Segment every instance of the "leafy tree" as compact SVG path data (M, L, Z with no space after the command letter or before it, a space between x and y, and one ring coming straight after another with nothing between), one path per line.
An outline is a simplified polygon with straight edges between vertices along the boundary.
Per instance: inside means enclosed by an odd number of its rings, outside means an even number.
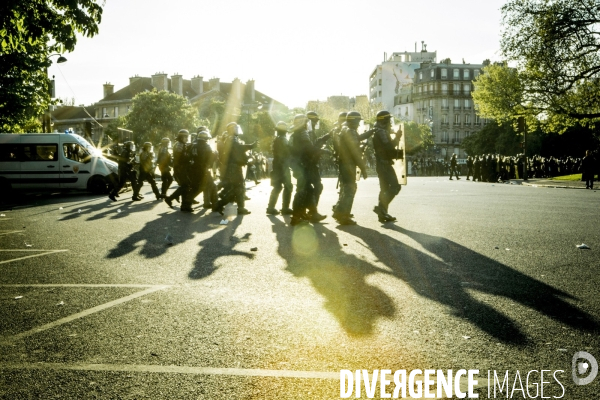
M527 112L523 104L523 89L518 71L514 68L510 68L505 64L492 64L483 68L482 72L474 81L475 90L473 91L472 96L477 107L477 111L480 116L502 122L513 121L515 117L526 114Z
M191 132L195 130L199 123L197 110L188 103L187 99L174 93L154 90L150 92L141 92L133 98L131 110L125 117L125 122L126 128L134 132L136 143L140 144L146 141L154 143L158 143L162 137L168 136L174 139L180 129L187 129Z
M544 122L546 129L573 125L578 121L584 124L592 123L600 119L600 31L596 28L600 22L600 8L597 0L511 0L502 7L503 24L504 28L501 40L501 51L508 61L517 62L518 78L522 92L521 105L533 115Z
M425 124L418 124L412 121L404 123L404 128L406 151L406 155L414 155L421 151L425 151L434 145L433 135L429 126Z
M52 53L70 51L74 50L78 33L90 37L98 33L98 25L101 21L102 7L94 0L4 0L0 5L0 130L21 132L31 119L44 113L51 101L49 88L50 82L46 71L51 62L48 57Z
M500 124L494 123L490 123L486 125L479 131L473 135L465 138L462 143L463 147L468 155L490 154L494 153L511 156L522 152L520 145L523 139L522 135L517 133L510 122L505 122Z

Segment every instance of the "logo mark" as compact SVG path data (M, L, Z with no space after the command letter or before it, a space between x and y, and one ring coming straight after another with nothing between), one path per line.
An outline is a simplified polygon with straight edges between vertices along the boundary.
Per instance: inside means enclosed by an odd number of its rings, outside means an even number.
M586 385L592 382L596 377L598 373L598 364L596 359L590 354L586 352L581 351L574 354L572 361L572 374L574 383L581 386ZM578 376L589 373L588 377L582 378ZM579 361L584 360L586 361Z
M79 171L79 166L75 165L74 167L73 165L73 171L74 173L78 173Z

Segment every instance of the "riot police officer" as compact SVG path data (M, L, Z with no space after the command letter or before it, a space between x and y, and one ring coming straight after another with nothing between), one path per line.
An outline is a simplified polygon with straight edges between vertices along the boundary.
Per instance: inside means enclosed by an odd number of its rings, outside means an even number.
M130 180L134 193L131 200L136 201L142 200L138 193L136 193L136 188L138 187L136 171L133 169L135 162L135 145L133 141L128 141L123 144L123 149L117 157L118 163L119 180L109 195L109 199L113 201L117 201L115 197L118 196L119 191L125 186L126 182Z
M327 217L318 213L317 209L321 194L323 190L323 186L319 167L320 157L327 150L322 150L323 146L332 134L330 133L318 138L316 133L319 120L317 113L313 111L309 111L306 115L308 120L307 127L311 140L316 150L312 158L307 165L308 183L309 196L311 200L309 204L308 215L308 219L312 222L319 222Z
M224 206L229 203L235 201L238 207L237 211L238 215L250 214L250 211L245 208L245 181L242 168L247 162L247 158L246 151L250 150L256 147L256 143L250 144L243 144L239 137L242 133L241 127L233 121L227 125L227 136L222 147L222 153L218 152L223 164L222 186L223 188L219 194L220 198L213 207L213 212L218 212L223 215Z
M346 117L346 127L342 131L340 138L340 150L339 154L340 162L340 181L342 188L340 195L339 203L334 214L334 218L342 225L355 225L356 223L351 216L351 211L355 194L357 189L356 178L356 168L359 168L364 179L367 179L367 168L362 156L359 139L360 139L357 129L362 118L360 113L351 110Z
M206 126L202 126L197 129L198 139L204 142L207 146L211 148L212 153L210 156L211 164L207 166L207 172L204 177L203 190L203 208L208 209L212 209L213 205L218 201L218 192L216 184L215 184L212 170L214 164L218 159L218 154L208 143L212 138L210 131Z
M193 212L192 206L194 198L203 191L208 181L208 177L210 173L209 169L215 160L214 153L208 142L211 138L210 132L206 128L198 131L194 142L189 145L189 164L188 168L189 190L182 195L181 212Z
M461 180L460 179L458 175L458 170L457 157L455 153L453 153L451 157L450 166L450 176L449 180L453 180L451 176L455 175L457 180Z
M185 154L186 146L188 143L189 135L189 131L185 129L181 129L178 133L177 140L173 148L173 162L174 178L179 186L171 195L165 197L165 201L169 207L172 207L172 202L175 198L179 202L179 198L189 190L189 183L187 173L187 160Z
M288 129L284 121L279 121L276 125L276 136L272 144L273 162L273 170L271 174L271 183L272 189L266 213L272 215L278 215L280 212L275 207L282 189L283 189L282 205L281 214L286 215L290 215L294 212L290 207L291 198L293 187L291 180L291 176L289 164L290 151L288 139L286 137Z
M346 126L346 120L347 112L340 112L338 116L338 122L334 126L331 132L332 143L334 152L333 157L334 163L338 171L338 182L336 186L339 187L340 193L339 198L343 197L341 193L342 189L339 185L340 178L339 171L340 173L339 162L340 136L343 128ZM332 208L332 210L335 214L338 204L339 206L339 199L338 201Z
M139 175L138 179L137 190L134 187L134 197L139 197L139 192L145 180L151 185L152 190L155 195L157 200L161 200L162 198L159 191L154 178L155 167L154 160L155 155L152 148L152 143L148 142L145 142L142 148L139 158L140 162L139 169Z
M173 181L173 178L171 174L172 158L169 148L171 143L169 138L166 137L161 140L161 145L158 152L157 158L157 162L159 169L161 173L161 197L164 198L166 197L166 193Z
M388 214L388 206L401 189L396 173L393 167L394 160L403 158L403 151L396 148L401 136L402 132L397 132L393 140L391 136L391 123L392 115L387 111L384 110L377 113L375 127L375 132L373 138L373 145L375 154L376 168L380 185L379 201L373 210L378 216L379 222L385 222L396 221L396 218Z

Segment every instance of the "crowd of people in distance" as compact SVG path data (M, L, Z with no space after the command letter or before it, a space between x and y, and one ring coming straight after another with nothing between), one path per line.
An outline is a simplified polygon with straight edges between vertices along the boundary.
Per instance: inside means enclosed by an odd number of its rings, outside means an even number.
M460 175L466 175L467 180L486 182L501 182L513 179L522 179L524 175L525 155L521 154L514 156L507 156L496 154L484 154L484 155L467 156L466 163L458 167ZM598 177L600 181L600 156L597 151L588 153L588 162L585 157L544 157L537 155L527 158L527 178L549 178L582 173L587 175L581 178L585 180L588 173ZM448 176L452 179L453 172L452 159L448 161L420 158L412 161L412 176Z

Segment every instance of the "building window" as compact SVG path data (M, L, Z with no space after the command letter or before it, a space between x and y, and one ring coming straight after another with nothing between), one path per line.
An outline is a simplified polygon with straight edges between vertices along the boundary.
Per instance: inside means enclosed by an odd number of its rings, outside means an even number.
M422 88L420 85L418 88L418 93L422 93Z
M419 72L419 80L422 80L423 78L423 73L421 72Z
M102 109L102 116L100 117L105 118L103 117L107 116L107 109L108 108L104 107Z
M463 90L465 94L471 93L470 92L470 84L464 84L463 86Z
M378 82L379 85L382 85L382 79L379 79Z
M381 97L382 93L380 90L378 93L378 97Z
M469 114L465 114L465 123L466 125L470 125L471 123L471 115Z
M118 116L118 107L114 107L113 113L115 118L119 117Z
M448 99L446 98L442 98L441 103L441 104L442 109L446 109L450 108L448 106Z
M128 105L126 107L127 113L131 112L130 111L130 107L132 106Z
M442 134L442 142L446 142L446 144L449 140L449 136L447 131L443 131Z
M460 70L458 69L453 69L453 78L455 79L459 79L460 77Z
M460 125L460 114L455 114L454 117L454 124L456 125Z
M464 108L468 110L472 107L471 106L470 99L465 99L464 102Z
M454 109L460 109L460 99L454 99Z
M447 70L446 68L442 68L441 71L441 78L443 79L447 79Z
M454 83L453 86L453 93L456 94L460 94L460 84Z
M465 69L463 72L464 79L470 79L470 71L469 69Z
M448 115L446 114L444 114L440 117L442 117L441 123L444 124L448 124L449 122Z
M480 71L479 69L475 69L474 72L474 77L476 78L480 75Z
M480 117L479 115L475 115L475 125L479 125L481 124Z
M442 89L442 94L447 94L448 92L448 84L446 83L442 83L441 87Z
M431 78L434 78L435 76L435 71L436 70L432 69L430 74Z
M429 86L429 90L432 94L434 90L434 85L432 84L430 84Z

